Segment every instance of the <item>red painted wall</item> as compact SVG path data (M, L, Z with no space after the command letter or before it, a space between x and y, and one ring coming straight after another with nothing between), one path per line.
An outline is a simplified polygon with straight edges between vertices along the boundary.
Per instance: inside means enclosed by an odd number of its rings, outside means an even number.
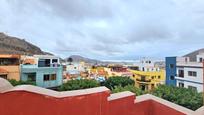
M80 96L69 97L63 98L55 98L53 97L36 94L31 93L22 91L18 92L11 92L3 94L0 94L0 115L107 115L108 105L107 97L109 96L109 92L105 92L99 93Z
M132 115L134 114L133 110L134 108L134 104L135 96L131 96L123 98L110 101L109 102L109 115Z
M152 100L145 100L147 101L140 102L136 104L135 105L135 113L138 113L138 115L185 115L185 114L171 108L167 107L167 106Z
M135 96L130 96L122 98L109 101L108 100L109 95L110 97L110 92L106 91L99 93L90 94L78 96L61 98L56 98L28 92L24 91L15 91L11 92L0 94L0 115L184 115L184 114L177 111L159 103L152 100L149 100L134 104Z

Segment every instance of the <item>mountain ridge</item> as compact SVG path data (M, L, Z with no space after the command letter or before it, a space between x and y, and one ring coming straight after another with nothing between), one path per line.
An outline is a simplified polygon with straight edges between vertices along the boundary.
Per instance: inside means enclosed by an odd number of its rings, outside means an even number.
M13 54L30 55L43 55L47 54L48 55L52 55L51 53L45 52L40 49L40 48L35 45L32 45L34 44L28 42L24 39L19 38L10 36L5 34L5 33L0 32L0 54Z
M196 56L200 53L204 53L204 48L202 48L197 50L196 50L189 53L183 56L184 57L189 57L190 59L190 61L196 61Z

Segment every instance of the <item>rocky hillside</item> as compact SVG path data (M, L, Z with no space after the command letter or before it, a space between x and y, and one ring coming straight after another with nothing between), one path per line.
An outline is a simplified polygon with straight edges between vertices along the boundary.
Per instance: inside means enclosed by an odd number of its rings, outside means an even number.
M0 33L0 54L25 54L29 55L38 54L50 54L45 52L44 52L38 47L28 42L23 39L18 38L9 36L3 33Z
M184 57L190 57L190 61L196 61L196 55L198 55L200 53L204 53L204 48L202 49L200 49L192 52L188 54L184 55Z
M71 56L65 59L66 61L68 58L72 58L73 60L73 62L78 62L82 61L88 63L94 64L99 63L101 63L101 61L93 59L83 57L79 55L71 55Z

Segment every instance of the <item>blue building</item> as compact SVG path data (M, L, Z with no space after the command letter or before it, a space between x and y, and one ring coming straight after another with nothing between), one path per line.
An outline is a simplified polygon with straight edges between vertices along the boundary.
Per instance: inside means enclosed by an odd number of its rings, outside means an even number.
M171 85L179 87L187 88L196 90L199 92L203 92L204 76L204 53L199 53L199 54L193 57L166 57L166 83L167 85Z
M166 57L165 61L166 63L165 62L166 68L166 85L171 85L176 86L176 79L175 78L177 74L177 71L176 66L177 68L176 63L176 57Z
M32 57L28 57L28 56L24 58L24 62L21 66L21 80L24 81L31 81L35 82L37 86L48 88L60 86L62 83L63 77L62 72L63 74L63 68L60 63L58 57L45 55L35 55ZM30 61L25 61L28 60Z

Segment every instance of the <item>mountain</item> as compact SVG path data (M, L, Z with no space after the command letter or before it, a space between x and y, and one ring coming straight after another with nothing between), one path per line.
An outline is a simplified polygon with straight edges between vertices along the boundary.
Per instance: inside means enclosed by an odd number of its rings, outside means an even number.
M200 53L204 53L204 48L197 50L183 56L186 57L190 57L190 61L196 61L196 55L198 55Z
M22 39L15 37L9 36L5 34L0 32L0 54L21 54L32 55L36 54L40 55L45 54L49 54L50 56L50 53L46 52L44 52L38 47L28 42L23 39Z
M79 55L72 55L70 56L64 60L68 60L66 59L71 58L73 59L73 62L78 62L82 61L87 63L94 64L101 63L101 61L93 59L83 57Z

